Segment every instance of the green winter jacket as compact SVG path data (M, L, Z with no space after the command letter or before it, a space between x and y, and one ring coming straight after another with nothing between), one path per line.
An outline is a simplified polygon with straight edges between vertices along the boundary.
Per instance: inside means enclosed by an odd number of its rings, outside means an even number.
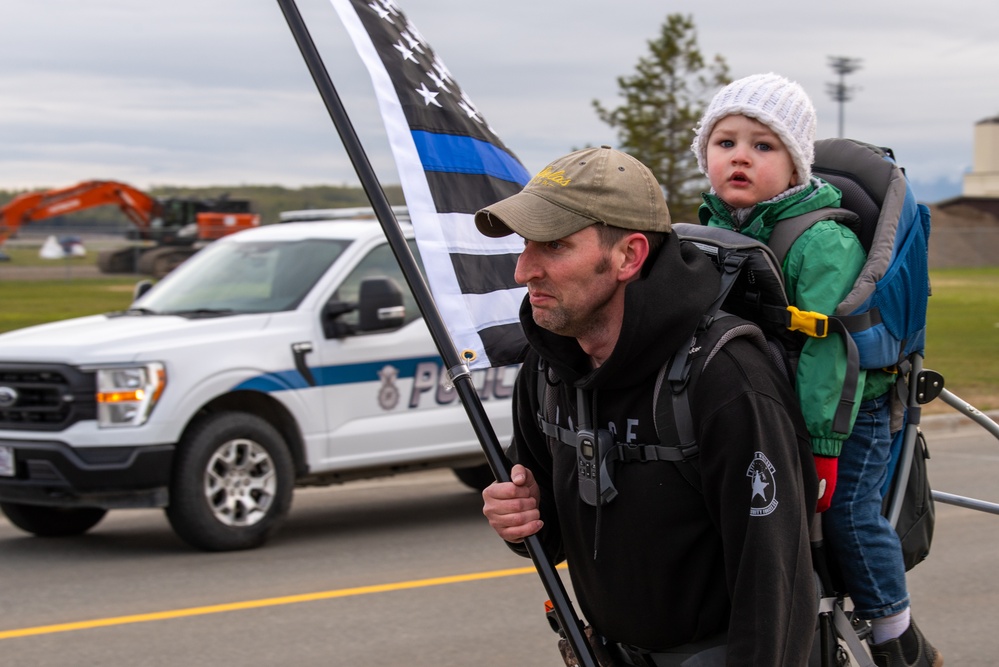
M820 221L804 232L790 248L782 266L789 303L804 311L814 311L830 315L851 289L866 259L865 251L854 233L836 221ZM796 390L811 438L814 454L837 457L848 434L833 432L832 425L844 382L847 364L845 347L836 332L824 338L808 337L801 352L796 378ZM768 241L775 225L782 220L824 207L839 207L842 194L836 187L814 177L809 185L800 191L757 204L740 225L730 207L714 194L705 194L698 214L702 224L734 230L764 243ZM862 397L869 396L865 389L868 373L860 369L854 407L849 420L851 431ZM880 386L876 389L878 396L888 388ZM880 376L876 384L884 384Z

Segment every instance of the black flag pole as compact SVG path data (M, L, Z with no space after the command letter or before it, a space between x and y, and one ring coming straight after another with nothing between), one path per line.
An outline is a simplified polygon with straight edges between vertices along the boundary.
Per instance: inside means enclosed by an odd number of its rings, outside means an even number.
M463 405L495 478L502 482L511 482L509 465L473 385L466 361L457 352L382 188L324 65L294 0L277 0L339 135L425 320L448 374ZM545 553L537 534L525 539L525 545L541 578L560 625L579 662L580 667L599 667L584 634L581 623L572 606L560 577Z

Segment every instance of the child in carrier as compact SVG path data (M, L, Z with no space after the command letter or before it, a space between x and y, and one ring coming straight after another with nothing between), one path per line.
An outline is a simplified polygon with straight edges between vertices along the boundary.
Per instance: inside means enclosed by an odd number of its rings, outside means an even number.
M808 337L801 349L796 374L796 392L810 434L820 484L817 511L822 512L825 541L836 560L858 616L872 621L872 657L879 667L941 667L943 656L927 642L911 618L900 542L892 526L881 514L881 492L890 459L890 400L895 374L882 370L860 370L857 385L850 414L835 420L847 372L846 346L835 331L824 338ZM692 147L701 171L708 177L711 188L698 212L701 224L730 229L765 243L779 222L823 207L839 207L842 195L836 187L812 175L816 118L814 107L801 86L775 73L752 75L731 83L716 94L697 127ZM834 220L825 220L812 225L790 247L782 267L789 304L801 309L830 315L851 289L866 259L866 252L854 232Z

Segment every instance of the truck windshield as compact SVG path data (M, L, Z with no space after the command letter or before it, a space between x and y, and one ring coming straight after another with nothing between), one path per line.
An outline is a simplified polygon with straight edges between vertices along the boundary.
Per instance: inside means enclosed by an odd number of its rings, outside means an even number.
M350 243L346 240L310 239L295 241L215 242L199 252L154 289L134 304L134 308L158 314L191 314L196 315L277 312L295 309L315 283Z

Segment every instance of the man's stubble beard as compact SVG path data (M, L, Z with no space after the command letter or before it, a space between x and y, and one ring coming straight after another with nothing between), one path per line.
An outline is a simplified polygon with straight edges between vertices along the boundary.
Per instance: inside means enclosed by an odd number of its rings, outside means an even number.
M576 338L586 338L591 332L603 329L604 321L601 315L604 306L612 297L608 295L595 303L591 303L585 312L572 312L560 302L552 308L544 310L535 309L532 305L532 316L536 324L543 328L559 335ZM594 268L594 274L600 275L607 272L610 267L609 258L604 255Z

